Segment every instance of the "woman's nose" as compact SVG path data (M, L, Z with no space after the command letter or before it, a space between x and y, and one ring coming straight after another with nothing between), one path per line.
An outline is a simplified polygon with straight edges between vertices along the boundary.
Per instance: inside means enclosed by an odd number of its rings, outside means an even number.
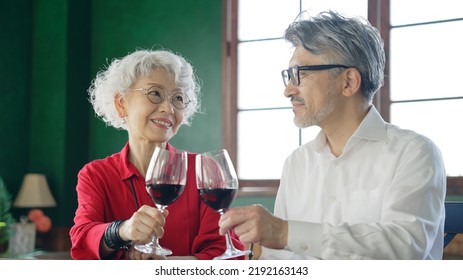
M166 112L170 114L173 114L174 112L174 107L171 101L167 96L160 104L159 102L159 109L162 111Z

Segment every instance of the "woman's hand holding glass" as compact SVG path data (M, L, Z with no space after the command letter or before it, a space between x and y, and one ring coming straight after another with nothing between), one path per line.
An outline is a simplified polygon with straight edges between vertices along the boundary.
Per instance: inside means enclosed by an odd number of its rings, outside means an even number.
M156 207L152 207L147 205L142 205L132 216L131 218L126 220L121 224L120 231L120 236L125 240L131 240L133 244L143 243L152 238L153 230L156 236L162 237L164 233L163 227L165 223L165 218L168 214L167 210L161 213Z

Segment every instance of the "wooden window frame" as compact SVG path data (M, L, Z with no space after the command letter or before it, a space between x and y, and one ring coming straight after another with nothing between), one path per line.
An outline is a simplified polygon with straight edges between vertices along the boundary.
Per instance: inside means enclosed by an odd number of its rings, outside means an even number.
M238 81L237 48L239 43L238 38L238 0L222 0L222 74L222 146L228 150L233 163L237 166L237 116L238 112L237 103L237 85ZM385 75L384 85L375 96L373 102L376 107L386 122L390 122L390 108L391 104L390 95L390 83L389 79L390 67L390 32L391 28L390 19L390 0L368 0L368 20L379 30L384 42L386 56ZM240 189L239 196L263 196L268 195L275 196L279 185L279 180L239 180ZM463 195L463 177L447 177L447 195Z

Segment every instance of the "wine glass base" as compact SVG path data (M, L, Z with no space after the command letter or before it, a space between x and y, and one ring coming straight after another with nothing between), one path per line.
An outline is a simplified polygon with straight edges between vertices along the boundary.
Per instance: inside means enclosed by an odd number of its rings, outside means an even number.
M243 250L245 251L238 250L234 249L236 250L228 250L223 254L212 259L217 260L222 260L239 257L244 256L252 252L249 250Z
M141 252L148 254L155 254L161 256L167 256L172 254L172 251L168 249L157 246L153 246L150 244L138 244L134 245L134 248Z

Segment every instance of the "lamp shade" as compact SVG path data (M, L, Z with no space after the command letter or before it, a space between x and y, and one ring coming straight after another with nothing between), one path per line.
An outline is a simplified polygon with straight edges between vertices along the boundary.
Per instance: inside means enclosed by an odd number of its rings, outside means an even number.
M50 191L45 175L41 174L31 174L26 174L24 178L19 192L14 203L14 207L23 208L48 207L52 207L57 205Z

